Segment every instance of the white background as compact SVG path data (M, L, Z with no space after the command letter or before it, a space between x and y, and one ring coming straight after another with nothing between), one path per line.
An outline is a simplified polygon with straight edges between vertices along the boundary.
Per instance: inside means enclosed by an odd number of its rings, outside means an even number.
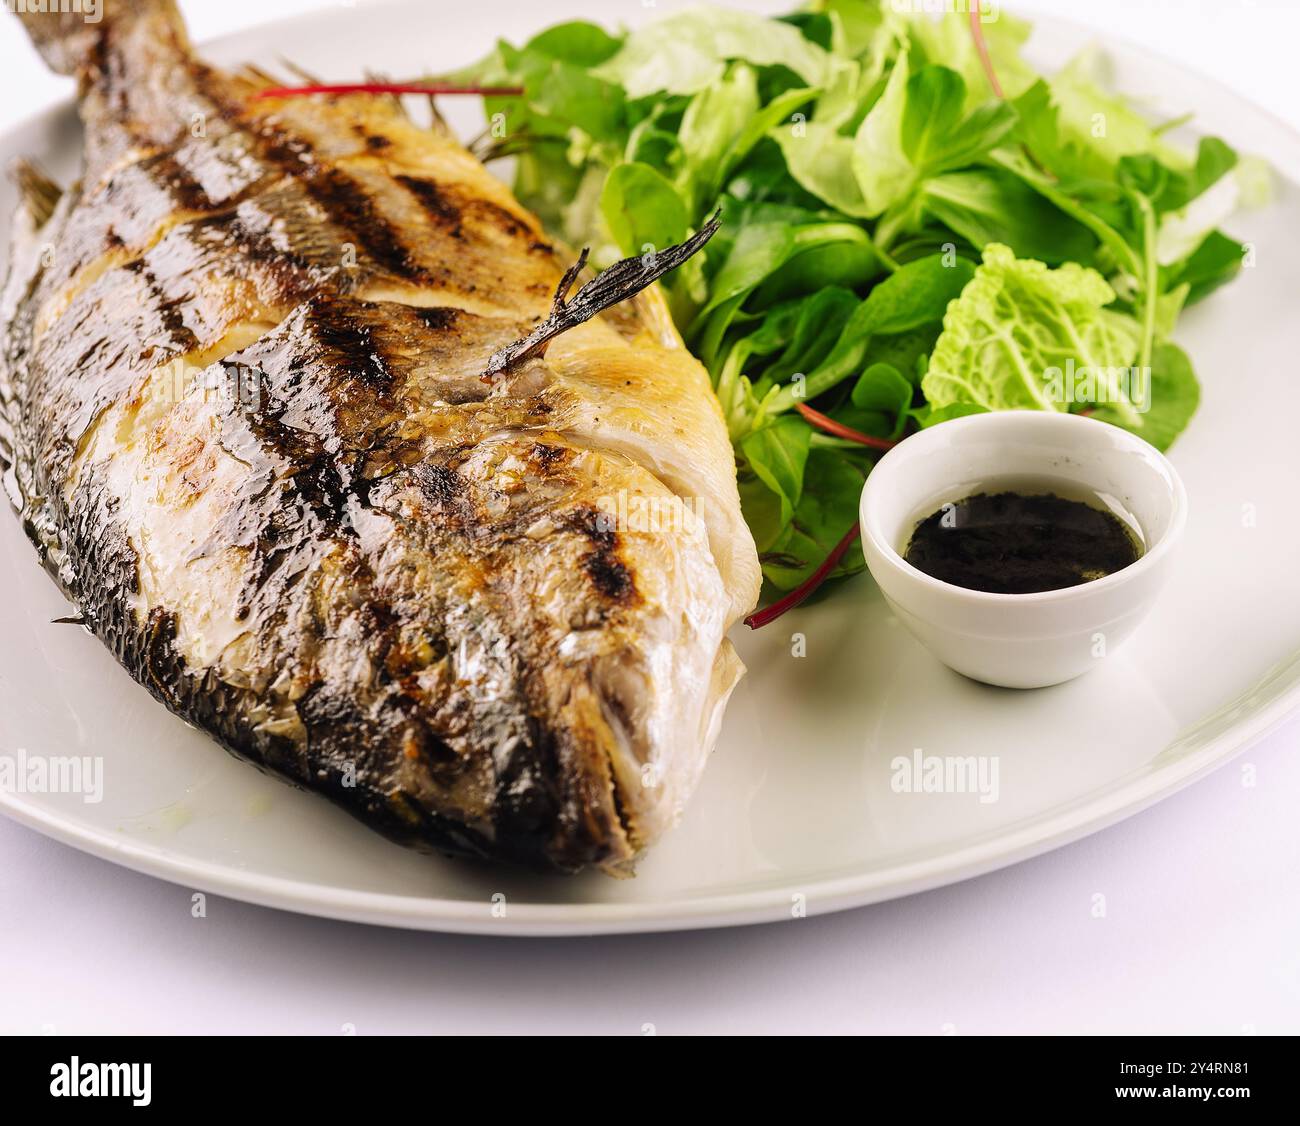
M340 1033L459 1032L594 1033L810 1032L992 1033L997 1032L1300 1033L1300 722L1293 722L1218 773L1134 819L1053 854L959 886L841 915L738 930L601 939L511 940L404 933L303 918L209 897L206 919L191 918L189 891L116 868L0 819L0 1032ZM1090 0L1011 4L1016 12L1052 11L1148 47L1212 75L1300 128L1295 46L1300 39L1300 5L1293 0ZM0 15L0 130L67 94L67 84L44 73L9 17ZM190 0L183 5L197 41L272 18L320 9L322 0ZM537 0L562 19L564 0ZM1105 896L1105 916L1095 917L1096 895Z

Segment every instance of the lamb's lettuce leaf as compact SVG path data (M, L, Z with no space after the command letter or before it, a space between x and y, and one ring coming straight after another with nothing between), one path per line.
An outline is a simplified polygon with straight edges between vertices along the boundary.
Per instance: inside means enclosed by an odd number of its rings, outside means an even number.
M652 166L637 161L616 166L604 180L601 198L601 210L609 231L625 256L634 256L656 248L665 248L684 241L690 226L690 216L685 202L671 183Z
M903 54L894 65L882 94L866 115L856 134L850 156L851 168L863 200L863 214L873 218L905 196L914 180L915 171L902 146L902 124L908 96L909 66L907 54Z
M1109 405L1098 406L1093 412L1093 417L1135 430L1142 438L1164 452L1187 426L1199 405L1200 389L1190 360L1183 350L1169 340L1155 345L1145 395L1146 399L1139 428L1132 427L1123 414Z
M942 223L981 252L990 242L1007 243L1018 256L1056 264L1068 261L1090 263L1097 247L1097 237L1080 223L1063 212L1016 177L998 168L974 168L946 173L927 180L922 191L922 210L926 217Z
M802 382L788 385L774 395L771 410L787 409L802 399L812 398L831 390L845 379L860 372L873 337L893 337L941 322L950 302L962 293L973 274L973 265L964 258L934 255L905 264L876 286L848 320L833 351L807 374Z
M904 55L895 65L884 94L867 115L856 135L851 163L863 197L866 215L873 217L890 210L903 210L929 177L972 164L996 147L1016 125L1015 111L1004 102L991 103L965 113L966 85L958 73L944 66L928 65L908 77L908 59Z
M1218 231L1212 231L1188 257L1161 271L1163 288L1172 289L1184 285L1188 286L1187 305L1198 301L1237 276L1246 258L1247 247Z
M810 451L806 465L803 496L793 515L776 538L761 555L764 575L777 590L789 590L803 582L820 564L857 519L857 505L869 466L859 455L833 449L815 448ZM860 544L856 542L837 567L837 575L847 575L861 571L865 565Z
M804 189L835 210L854 218L865 218L875 213L867 201L854 169L855 139L845 135L832 125L811 121L777 128L771 135L780 146L790 176Z
M741 444L741 451L749 467L780 500L782 522L788 524L803 494L804 472L810 448L811 430L796 417L786 416L777 419L746 436Z

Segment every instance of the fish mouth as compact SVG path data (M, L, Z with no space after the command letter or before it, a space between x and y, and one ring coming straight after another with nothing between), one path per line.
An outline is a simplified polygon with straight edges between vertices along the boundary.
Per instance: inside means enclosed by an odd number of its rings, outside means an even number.
M632 878L635 874L635 866L646 845L638 839L635 821L628 805L628 798L622 791L621 784L615 776L611 789L611 795L618 831L625 854L602 861L596 866L605 874L618 879Z

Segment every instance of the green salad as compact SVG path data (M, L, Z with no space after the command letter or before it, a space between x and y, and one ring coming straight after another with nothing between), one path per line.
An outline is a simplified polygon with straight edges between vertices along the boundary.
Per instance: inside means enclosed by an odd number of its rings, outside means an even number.
M1005 14L906 14L887 1L821 0L778 20L720 8L685 11L627 34L581 22L560 23L518 47L505 42L461 78L524 89L521 96L487 98L495 153L517 157L516 191L556 237L591 251L597 267L683 242L719 207L724 225L707 247L661 283L681 334L712 375L735 448L742 500L772 590L789 591L808 580L855 525L863 480L882 451L916 430L962 415L1005 408L1087 412L1166 448L1191 420L1200 396L1191 361L1170 338L1179 314L1240 271L1249 249L1217 228L1234 209L1264 191L1266 174L1214 137L1188 152L1165 138L1179 122L1155 123L1107 85L1104 57L1088 49L1052 78L1039 75L1020 55L1029 27ZM864 567L860 546L852 542L835 565L840 576Z

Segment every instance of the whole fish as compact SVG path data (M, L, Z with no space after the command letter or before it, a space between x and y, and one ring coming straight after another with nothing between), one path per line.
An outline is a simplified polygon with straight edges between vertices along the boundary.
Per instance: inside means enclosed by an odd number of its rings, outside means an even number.
M377 830L416 847L572 871L591 864L617 875L679 818L715 741L728 695L744 670L724 634L758 598L759 562L739 508L733 454L705 371L682 347L656 289L597 315L571 316L569 257L549 242L534 217L446 130L417 127L388 96L258 98L273 80L255 69L228 74L197 59L171 0L108 5L97 23L72 12L23 13L25 29L53 69L77 77L86 139L82 182L63 191L26 166L3 306L0 442L9 490L45 564L89 627L160 701L243 756L335 801Z

